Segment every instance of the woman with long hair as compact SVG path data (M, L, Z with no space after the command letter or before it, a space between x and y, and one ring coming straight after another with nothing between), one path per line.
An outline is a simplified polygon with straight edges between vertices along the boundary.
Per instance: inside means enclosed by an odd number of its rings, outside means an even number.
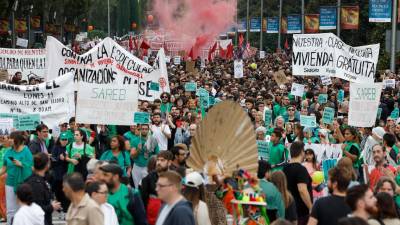
M192 172L185 177L185 181L184 186L183 195L186 199L192 203L193 211L195 220L197 225L211 225L209 213L207 205L205 202L205 200L203 178L198 172Z
M106 151L101 155L100 160L114 162L118 164L123 170L123 176L125 177L129 177L131 173L131 165L130 154L129 152L125 150L125 141L123 137L118 135L112 137L110 143L110 147L111 149Z
M389 225L396 225L400 224L400 220L398 217L394 200L393 199L388 193L383 192L376 194L377 202L377 207L378 211L377 215L374 221L374 219L368 221L370 225L382 225L380 224Z
M7 216L7 224L10 225L15 214L18 209L17 200L15 192L19 185L23 183L25 179L29 177L32 173L33 157L30 150L25 144L26 140L22 132L16 131L11 133L9 138L11 149L6 152L4 156L4 164L0 171L0 176L7 172L6 185L6 194Z
M86 166L87 162L91 159L89 158L94 158L94 148L87 143L88 142L86 134L86 132L81 129L78 129L74 131L74 142L68 145L67 146L67 151L66 160L69 164L68 165L68 169L67 173L70 174L74 172L78 172L81 173L85 180L88 173Z
M291 221L293 224L297 224L297 215L295 202L293 197L289 191L287 187L287 179L285 175L282 171L276 171L272 173L271 177L271 181L277 188L277 189L281 192L285 207L285 219Z
M357 174L359 175L358 167L359 168L360 167L360 163L359 159L361 152L359 137L356 129L352 127L347 127L344 129L343 136L340 130L340 128L336 127L335 132L336 135L340 142L343 142L342 149L342 151L343 157L347 157L351 159L353 163L353 168L355 168Z

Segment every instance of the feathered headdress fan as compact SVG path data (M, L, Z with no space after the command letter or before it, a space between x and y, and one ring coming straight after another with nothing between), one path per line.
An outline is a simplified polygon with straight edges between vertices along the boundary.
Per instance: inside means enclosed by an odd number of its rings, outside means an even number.
M223 101L212 108L208 113L204 120L202 120L198 128L190 149L190 156L187 162L189 166L198 171L203 171L206 176L207 181L211 182L213 177L216 176L220 179L226 176L232 176L232 173L239 168L244 169L252 173L257 170L258 155L255 132L252 124L246 112L237 103L230 101Z

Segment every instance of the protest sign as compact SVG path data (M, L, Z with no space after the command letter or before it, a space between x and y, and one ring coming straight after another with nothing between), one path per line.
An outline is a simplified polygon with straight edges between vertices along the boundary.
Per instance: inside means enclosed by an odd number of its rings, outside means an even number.
M134 124L149 124L150 122L150 114L146 112L135 112L134 115Z
M150 90L159 91L160 87L159 83L153 82L151 82L150 86Z
M319 29L322 30L327 30L336 29L337 19L336 7L332 6L328 6L324 7L320 7L320 25Z
M337 98L339 103L342 103L344 100L344 91L345 90L341 89L338 91L338 95Z
M348 125L358 127L372 127L375 123L378 108L382 89L382 83L364 84L350 83L350 101L349 106Z
M195 61L186 61L186 72L195 72Z
M257 141L258 157L260 160L264 160L269 161L269 143L265 141L257 140L256 143Z
M11 118L13 121L13 126L14 128L18 128L19 124L19 116L17 114L5 113L0 113L0 118Z
M175 56L173 59L173 64L176 65L180 65L181 63L181 57L179 56Z
M31 76L45 77L46 71L46 49L12 49L0 48L0 69L6 69L10 75L14 75L17 72L21 72L23 79L28 80L28 75Z
M200 103L200 107L204 109L208 108L209 106L209 95L208 91L204 90L206 89L202 89L199 91Z
M265 51L260 51L259 53L259 57L260 59L264 59L265 57Z
M304 93L304 85L300 84L294 83L293 82L291 90L291 94L294 96L302 97Z
M26 39L17 37L16 46L21 46L19 47L27 48L28 46L28 40Z
M317 125L316 121L316 117L314 116L308 116L300 115L300 122L301 126L308 127L316 127Z
M41 120L49 127L57 126L61 123L69 121L70 117L74 116L75 110L73 80L73 74L70 73L50 81L36 85L13 85L4 83L0 83L0 113L23 114L41 114Z
M210 95L209 98L209 106L212 106L216 104L216 100L214 96Z
M264 111L264 115L265 127L269 127L271 125L272 119L272 110L267 109Z
M321 81L322 85L327 86L332 84L332 82L331 77L327 76L321 76L320 79L321 77Z
M328 173L330 169L334 168L337 164L338 159L336 158L332 158L334 159L328 159L322 160L322 169L324 174L324 178L326 182L329 178Z
M329 107L325 107L324 110L322 120L323 123L328 124L333 124L335 112L335 109Z
M14 127L13 124L13 119L11 118L0 118L0 135L7 135L11 134L12 131Z
M305 143L304 149L312 149L316 155L317 163L319 163L325 160L330 159L338 159L342 157L342 150L341 148L342 144L311 144Z
M196 92L196 96L200 96L198 97L208 95L208 91L206 89L202 88L198 88Z
M399 108L396 108L391 112L390 117L391 118L395 120L398 118L399 118Z
M387 79L383 81L383 89L389 88L393 88L394 89L396 85L396 83L395 79Z
M197 83L195 82L189 82L185 83L185 91L190 92L196 92L197 88Z
M234 63L234 78L243 78L243 61L241 60L235 60Z
M322 104L327 103L328 97L328 95L326 94L319 94L318 99L318 103Z
M286 84L288 82L285 72L282 70L278 70L280 71L275 72L273 76L274 76L274 79L279 86L283 84Z
M334 34L330 33L322 33L320 34L294 34L293 37L293 58L292 56L293 75L306 76L318 76L325 75L337 77L349 81L359 83L367 83L372 84L374 80L379 54L379 44L362 46L358 47L353 47L346 44Z
M169 92L169 84L167 74L165 59L165 54L163 48L159 51L153 66L151 66L133 55L127 51L110 38L106 38L83 55L78 55L70 49L65 46L53 37L49 36L46 43L48 66L48 70L46 76L48 80L53 79L66 73L71 72L74 74L73 81L86 84L100 84L124 86L138 89L140 100L145 100L152 101L159 97L160 93L165 92ZM160 84L160 91L150 90L151 82L156 82Z
M29 130L35 130L36 128L40 123L40 114L26 114L24 115L19 115L18 119L19 123L17 129L22 131Z
M392 6L392 0L369 0L369 22L391 22Z

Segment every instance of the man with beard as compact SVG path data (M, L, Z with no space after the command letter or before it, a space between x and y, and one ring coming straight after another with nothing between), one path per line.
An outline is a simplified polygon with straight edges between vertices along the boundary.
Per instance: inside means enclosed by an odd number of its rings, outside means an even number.
M149 174L144 178L143 177L142 183L140 187L140 191L147 214L147 219L150 225L154 225L156 221L161 204L161 200L157 197L156 186L157 181L160 173L167 171L171 163L173 156L170 151L161 151L157 156L156 167L156 171L154 171Z
M124 184L121 183L120 180L123 174L123 170L119 165L112 163L99 167L102 172L102 176L101 181L107 184L108 190L109 190L108 203L113 206L118 217L119 225L129 225L133 224L138 225L142 225L147 224L145 216L145 212L142 200L138 192L134 190L132 190ZM129 205L131 205L133 200L135 210L131 211Z
M328 188L331 195L329 196L318 199L313 206L308 224L309 225L336 225L339 219L345 217L352 212L348 205L346 205L345 200L346 191L352 177L352 172L344 168L335 167L330 170L329 171Z
M373 215L377 212L377 210L376 206L377 200L371 190L367 185L356 185L358 186L354 186L347 190L345 201L349 206L352 212L351 216L356 217L358 217L363 219L366 221Z
M172 106L171 109L171 113L167 113L167 122L170 128L171 132L171 137L173 138L168 139L168 149L171 149L174 145L174 138L178 128L182 129L182 122L180 116L180 108L179 110L176 106Z
M182 177L185 177L186 169L186 161L188 154L187 150L187 146L184 144L176 144L171 150L172 156L173 154L173 159L170 166L170 169L175 171L179 173Z
M153 124L150 128L152 132L158 143L158 145L161 151L169 150L168 149L168 139L172 138L171 137L171 131L168 124L162 123L161 118L161 114L159 113L154 113L153 116Z
M389 167L391 166L386 163L385 155L386 157L386 152L381 145L377 145L373 146L372 151L373 158L375 162L375 168L370 172L368 177L371 190L375 189L375 185L382 176L386 176L394 178L394 175Z

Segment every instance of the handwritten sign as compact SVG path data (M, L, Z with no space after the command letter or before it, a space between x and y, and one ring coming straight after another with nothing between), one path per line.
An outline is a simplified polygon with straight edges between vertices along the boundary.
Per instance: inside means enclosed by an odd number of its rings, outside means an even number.
M195 82L189 82L185 83L185 91L190 92L196 92L197 88L197 83Z
M320 77L322 85L327 86L332 84L332 82L331 77L327 76L322 76Z
M243 70L243 61L241 60L235 60L234 63L234 78L243 78L244 75Z
M316 117L314 116L308 116L300 115L300 122L301 126L307 127L311 127L312 128L317 126L316 119Z
M304 93L304 85L300 84L294 83L293 82L291 90L291 94L294 96L302 97Z
M14 126L13 125L13 119L11 118L0 118L0 135L7 135L11 134L11 130L12 131Z
M134 115L134 124L149 124L150 122L150 114L146 112L135 112Z
M272 119L272 110L267 109L267 110L264 111L264 116L265 126L268 127L270 126Z
M344 100L344 90L340 89L338 92L338 94L337 98L339 103L342 103Z
M35 130L36 128L40 123L40 114L26 114L24 115L19 115L19 123L18 130L23 130L21 131L30 130Z
M323 123L328 124L333 124L335 112L335 109L329 107L325 107L324 110L322 120Z
M269 161L270 156L268 155L270 155L269 150L269 143L265 141L257 140L256 143L257 141L258 155L259 159L260 159L264 160Z
M326 94L319 94L318 99L318 103L322 104L327 103L328 95Z

